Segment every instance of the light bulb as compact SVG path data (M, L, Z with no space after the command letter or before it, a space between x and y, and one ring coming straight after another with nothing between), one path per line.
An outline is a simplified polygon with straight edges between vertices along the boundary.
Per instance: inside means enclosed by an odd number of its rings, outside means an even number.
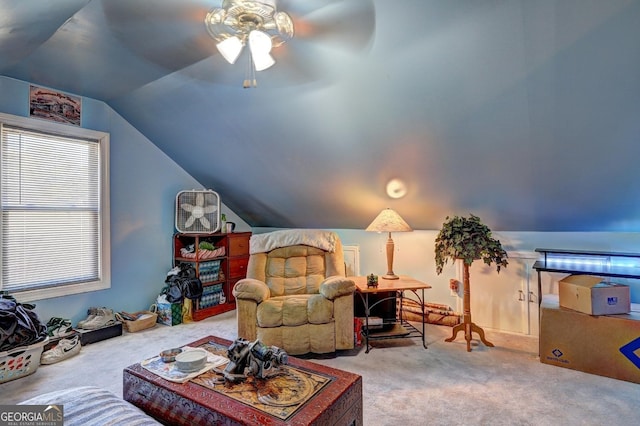
M243 47L242 43L238 37L234 36L225 39L216 45L217 49L222 55L230 64L234 64L241 52Z
M252 57L256 71L262 71L270 67L275 64L275 60L273 58L269 53L264 55L252 55Z
M261 31L254 30L249 33L249 45L256 71L261 71L266 69L275 64L275 61L269 53L272 48L272 41L269 35Z

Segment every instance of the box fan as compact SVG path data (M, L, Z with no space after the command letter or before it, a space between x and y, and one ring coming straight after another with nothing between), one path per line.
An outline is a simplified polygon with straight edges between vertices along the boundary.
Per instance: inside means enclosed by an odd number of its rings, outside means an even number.
M175 226L178 232L183 233L214 233L218 231L220 227L220 198L218 194L211 190L190 190L179 192L176 197L176 205Z

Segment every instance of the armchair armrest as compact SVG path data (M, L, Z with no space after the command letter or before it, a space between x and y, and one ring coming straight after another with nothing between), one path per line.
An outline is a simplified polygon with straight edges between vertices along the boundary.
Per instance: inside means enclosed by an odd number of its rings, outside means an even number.
M255 301L257 303L261 303L265 300L269 299L270 295L270 291L267 285L263 282L259 280L251 278L246 278L238 281L233 289L233 294L236 299L246 299Z
M356 287L353 281L341 276L332 276L325 279L321 284L319 288L319 292L326 298L332 300L340 296L351 294L355 291Z

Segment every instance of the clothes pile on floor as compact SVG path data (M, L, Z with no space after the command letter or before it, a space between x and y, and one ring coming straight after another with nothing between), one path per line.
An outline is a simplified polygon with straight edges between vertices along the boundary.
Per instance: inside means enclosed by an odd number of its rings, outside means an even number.
M47 327L39 321L37 314L33 310L36 306L32 304L22 304L18 302L10 295L4 294L0 296L0 352L7 351L18 347L27 346L40 342L47 338Z

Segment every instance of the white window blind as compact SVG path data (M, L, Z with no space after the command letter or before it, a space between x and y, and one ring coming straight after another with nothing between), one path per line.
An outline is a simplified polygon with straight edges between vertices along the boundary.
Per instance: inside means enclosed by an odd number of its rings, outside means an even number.
M2 125L1 140L1 169L2 285L2 289L10 293L72 285L81 287L83 283L102 281L102 257L103 253L102 234L101 183L102 151L98 140L62 136L8 125Z

